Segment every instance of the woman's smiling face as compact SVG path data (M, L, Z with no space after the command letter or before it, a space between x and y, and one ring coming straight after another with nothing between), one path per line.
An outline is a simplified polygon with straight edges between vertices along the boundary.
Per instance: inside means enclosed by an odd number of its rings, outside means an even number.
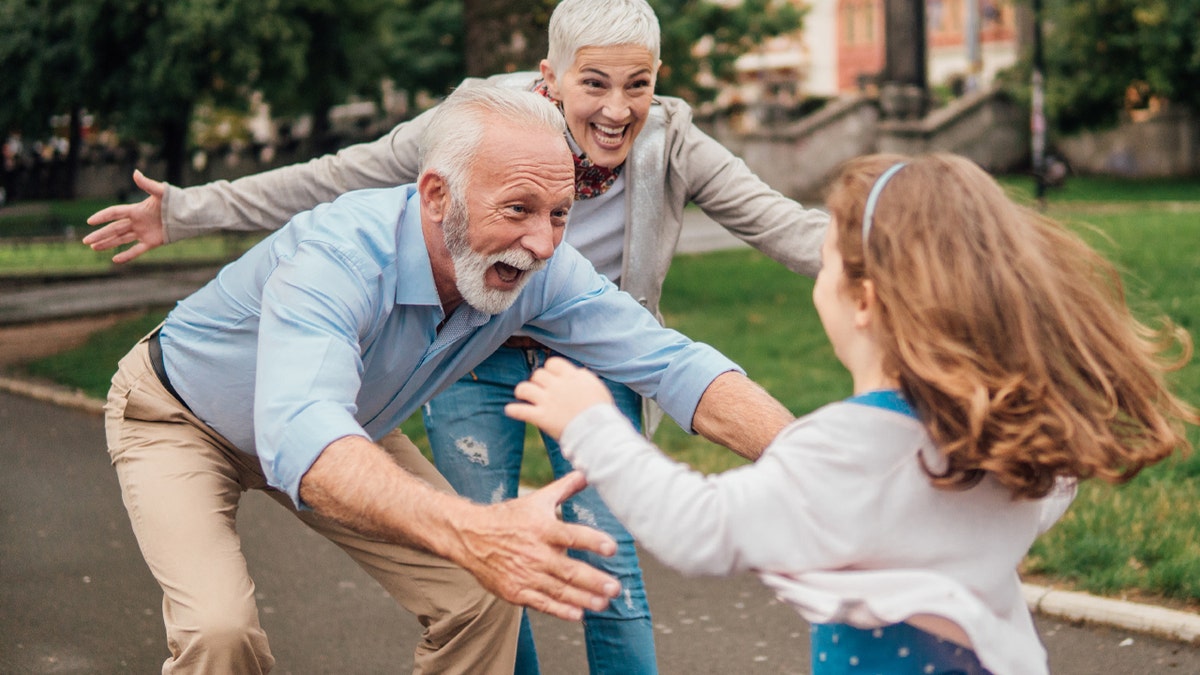
M634 140L645 124L650 109L658 66L650 51L634 44L604 47L585 47L577 50L573 65L564 73L555 73L547 62L543 60L542 71L551 96L561 101L565 118L572 136L582 152L597 165L612 168L621 165L628 155Z

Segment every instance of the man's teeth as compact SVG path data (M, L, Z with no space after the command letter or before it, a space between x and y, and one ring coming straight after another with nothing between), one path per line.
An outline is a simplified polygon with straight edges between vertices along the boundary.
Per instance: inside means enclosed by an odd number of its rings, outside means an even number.
M498 275L503 281L508 282L513 281L520 276L521 271L519 268L503 263L497 263L495 267Z

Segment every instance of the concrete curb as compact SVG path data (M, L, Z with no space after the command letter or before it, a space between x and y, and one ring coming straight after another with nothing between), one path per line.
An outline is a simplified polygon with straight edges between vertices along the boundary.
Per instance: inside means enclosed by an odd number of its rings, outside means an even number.
M0 375L0 390L55 404L60 406L73 408L102 416L104 402L90 397L78 390L69 389L65 387L48 385Z
M1195 645L1200 643L1200 614L1168 609L1161 607L1093 596L1083 593L1060 590L1029 584L1023 584L1023 594L1031 611L1046 616L1128 630Z
M1024 598L1031 612L1048 617L1127 630L1194 645L1200 644L1200 614L1168 609L1156 606L1098 597L1078 592L1059 590L1031 584L1021 584ZM87 396L80 391L0 375L0 390L99 415L103 414L104 402Z

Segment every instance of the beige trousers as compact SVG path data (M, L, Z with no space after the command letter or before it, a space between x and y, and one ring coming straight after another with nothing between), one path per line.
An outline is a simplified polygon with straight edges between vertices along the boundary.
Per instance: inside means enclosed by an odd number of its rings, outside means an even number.
M120 361L105 408L108 449L120 483L124 502L144 559L163 590L163 614L170 656L163 665L163 673L265 673L275 663L258 618L254 587L234 524L242 491L261 489L305 524L339 546L419 620L425 631L414 655L417 673L513 673L520 609L484 591L470 574L449 562L425 551L366 537L308 511L298 511L287 496L267 486L257 458L240 451L188 411L162 386L151 367L145 338ZM442 490L453 490L409 440L397 431L380 442L400 466Z

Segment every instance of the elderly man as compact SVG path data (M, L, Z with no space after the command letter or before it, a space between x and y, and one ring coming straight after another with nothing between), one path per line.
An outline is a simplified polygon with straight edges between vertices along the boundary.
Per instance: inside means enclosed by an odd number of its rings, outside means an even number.
M164 616L171 653L163 672L266 672L273 663L234 523L241 491L262 488L304 523L341 546L427 627L416 655L417 671L509 673L513 668L519 612L492 595L572 620L603 605L620 590L614 579L563 554L568 547L611 555L616 545L604 533L555 520L554 506L583 486L571 475L526 498L485 507L458 498L406 438L392 433L384 445L375 444L437 391L461 376L519 329L657 402L681 424L742 452L759 451L792 416L718 352L666 328L627 294L620 292L570 246L558 247L574 195L573 170L562 117L544 98L530 93L481 85L459 91L440 106L423 137L420 178L414 185L354 192L296 217L180 305L121 361L105 408L109 449L142 553L164 591Z

